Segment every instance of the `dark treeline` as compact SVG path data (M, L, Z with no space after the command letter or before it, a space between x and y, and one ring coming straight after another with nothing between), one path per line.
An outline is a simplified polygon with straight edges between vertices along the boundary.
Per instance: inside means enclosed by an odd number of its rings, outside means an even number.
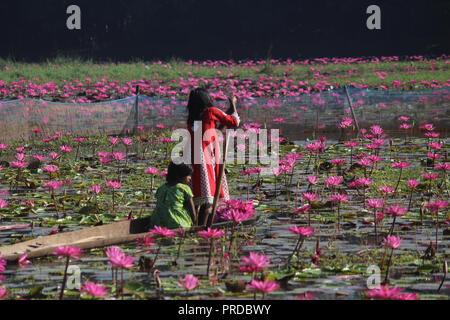
M258 0L112 0L104 1L82 0L42 0L38 1L2 0L0 4L0 26L2 31L0 56L30 61L35 61L65 55L109 61L128 60L135 58L149 60L176 58L188 59L234 59L275 57L286 58L330 57L432 54L449 53L450 0L409 1L389 0L318 0L314 1ZM367 30L366 25L366 9L371 3L381 7L381 30ZM68 30L66 26L67 14L66 9L71 3L81 7L81 30Z

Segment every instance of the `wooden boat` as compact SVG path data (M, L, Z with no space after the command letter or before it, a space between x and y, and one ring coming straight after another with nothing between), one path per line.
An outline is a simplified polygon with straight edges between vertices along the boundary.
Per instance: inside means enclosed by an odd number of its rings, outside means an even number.
M41 257L52 254L57 247L70 245L75 246L81 249L89 249L127 243L134 241L138 238L142 237L148 233L150 222L150 217L145 218L122 221L104 225L73 231L44 236L23 242L0 247L0 254L5 260L12 261L18 260L23 253L27 252L27 258L33 258ZM230 226L232 222L221 222L212 225L215 228L224 228ZM259 217L255 217L243 223L247 225L256 223ZM196 232L205 228L196 226L185 231L188 232Z

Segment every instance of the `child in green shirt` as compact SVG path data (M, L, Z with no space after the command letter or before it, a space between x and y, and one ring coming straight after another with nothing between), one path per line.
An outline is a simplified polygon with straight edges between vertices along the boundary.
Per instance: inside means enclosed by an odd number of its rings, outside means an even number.
M197 217L193 201L193 194L191 189L188 185L191 181L192 172L193 172L191 167L183 163L178 165L171 162L168 168L168 172L166 178L167 182L156 190L156 198L157 200L156 207L151 217L151 225L154 226L166 227L170 229L174 229L182 227L185 228L192 227L196 223Z

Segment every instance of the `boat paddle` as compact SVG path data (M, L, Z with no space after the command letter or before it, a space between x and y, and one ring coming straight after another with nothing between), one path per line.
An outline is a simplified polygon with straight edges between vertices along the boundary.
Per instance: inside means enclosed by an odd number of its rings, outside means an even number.
M228 142L228 133L225 139L225 145L224 149L225 149L222 163L219 166L219 175L216 181L216 186L212 209L212 215L211 219L208 224L208 227L212 227L211 226L214 220L220 196L220 191L222 186L222 182L224 174L226 161Z
M212 215L211 220L207 224L210 228L214 220L217 209L220 196L220 191L222 186L222 182L225 170L226 161L228 145L229 138L229 134L227 133L226 133L224 150L223 155L222 162L219 166L219 173L218 177L216 181L216 187L215 192L212 209ZM226 113L229 114L236 110L235 105L233 102L233 99L228 99L230 103L230 107L227 111Z

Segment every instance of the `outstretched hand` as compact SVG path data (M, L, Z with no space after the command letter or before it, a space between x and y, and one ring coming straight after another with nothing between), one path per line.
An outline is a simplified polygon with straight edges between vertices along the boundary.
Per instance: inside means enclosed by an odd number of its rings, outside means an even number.
M228 98L228 100L230 104L230 111L233 111L230 113L236 112L237 97L233 95L233 96Z

